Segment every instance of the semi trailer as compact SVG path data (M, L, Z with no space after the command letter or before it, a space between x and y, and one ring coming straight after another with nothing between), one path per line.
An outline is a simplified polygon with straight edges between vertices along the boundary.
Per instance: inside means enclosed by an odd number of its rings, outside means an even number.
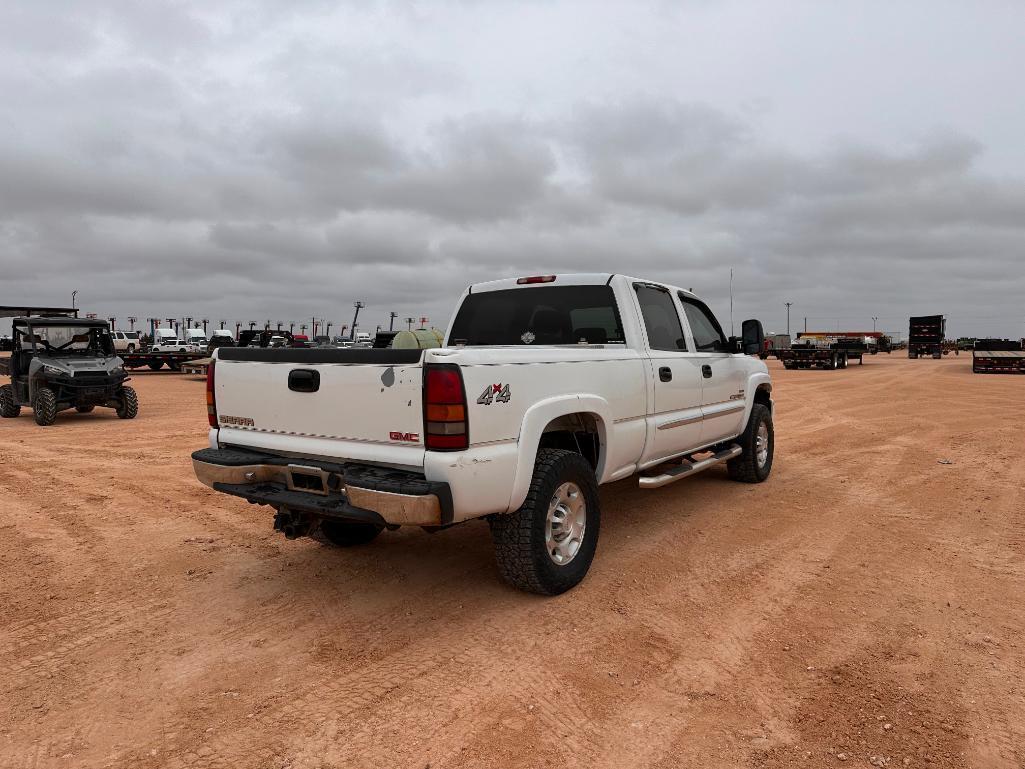
M930 316L914 316L910 317L907 349L909 358L914 359L930 355L935 359L940 359L944 352L945 326L945 317L941 315L932 315Z
M1003 339L980 339L975 342L973 353L973 373L1002 373L1025 374L1025 340L1020 341Z

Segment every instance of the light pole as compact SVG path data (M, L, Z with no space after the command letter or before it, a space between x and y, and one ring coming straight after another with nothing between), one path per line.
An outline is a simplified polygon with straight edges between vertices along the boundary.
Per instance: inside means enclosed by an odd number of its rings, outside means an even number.
M412 330L412 325L416 318L410 317L405 318L405 319L407 323L407 328L408 330Z
M76 299L78 291L73 289L72 294L72 309L75 310L76 308Z
M224 330L225 325L227 321L225 320L227 319L223 319L219 320L220 330Z
M392 310L390 313L390 317L389 332L393 331L394 322L398 314Z
M784 302L787 310L787 335L790 336L790 309L793 303L791 302Z
M128 319L130 323L130 330L134 332L134 323L139 319L135 316L129 316Z
M876 322L878 321L878 317L876 316L872 316L873 324L873 332L877 331L876 330Z

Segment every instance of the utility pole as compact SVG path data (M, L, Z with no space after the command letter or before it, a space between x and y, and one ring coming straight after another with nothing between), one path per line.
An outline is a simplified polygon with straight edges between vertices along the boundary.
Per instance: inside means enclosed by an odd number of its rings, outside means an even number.
M208 319L204 318L202 321L204 336L208 335L207 334L207 329L209 321Z
M139 319L135 316L129 316L128 319L130 323L130 330L134 332L134 323Z
M111 331L115 330L116 324L116 317L109 317L108 320L110 324L110 327Z
M390 313L390 317L389 332L393 331L394 322L398 314L392 310Z
M221 319L219 322L220 326L220 330L224 330L225 325L227 321L225 320L227 319Z
M330 331L333 324L332 322L327 322L325 328L325 335L329 337L330 337Z
M407 323L407 328L408 330L412 330L412 325L416 318L410 317L405 318L405 319Z
M255 328L256 322L253 321L249 321L249 330L251 331Z
M240 322L236 322L236 332L235 337L236 341L237 341L240 335L240 331L242 323Z
M787 313L787 335L789 336L791 331L790 326L790 309L793 303L791 302L785 302Z
M289 327L290 325L289 332L290 334L294 334L294 330L295 324L294 322L289 322Z
M805 316L804 319L804 330L806 334L807 332L807 316Z
M357 301L354 303L355 311L350 334L350 340L354 341L356 333L359 310L365 307L365 303L362 301Z

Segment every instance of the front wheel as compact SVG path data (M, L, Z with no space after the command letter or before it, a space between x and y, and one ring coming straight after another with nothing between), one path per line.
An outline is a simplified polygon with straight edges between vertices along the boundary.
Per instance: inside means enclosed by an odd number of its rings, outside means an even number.
M511 513L491 516L489 521L499 572L507 583L519 589L543 595L558 595L577 585L586 575L595 554L600 528L600 502L594 470L581 454L565 450L541 449L538 454L533 475L526 499L519 509Z
M11 385L0 386L0 417L5 418L15 418L19 416L20 412L20 406L15 402L13 388Z
M56 419L57 411L57 405L55 393L50 388L44 387L38 387L33 404L34 417L37 424L41 426L48 426L53 425Z
M122 419L134 419L138 413L138 400L137 395L133 388L129 386L125 386L121 388L119 400L119 404L116 409L117 416Z
M749 483L760 483L767 479L771 471L774 453L774 431L770 409L762 403L755 403L745 431L737 440L743 451L739 456L726 462L729 475L733 480Z

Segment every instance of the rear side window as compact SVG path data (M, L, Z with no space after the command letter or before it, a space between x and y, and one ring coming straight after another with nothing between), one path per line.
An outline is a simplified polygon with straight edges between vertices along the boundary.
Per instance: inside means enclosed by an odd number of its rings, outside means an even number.
M582 340L591 344L624 343L624 337L617 304L611 287L605 285L589 286L542 286L485 292L466 296L453 323L449 336L451 343L471 346L494 345L560 345L577 344Z
M638 283L635 287L649 343L649 347L654 350L679 352L687 349L680 318L671 294L668 290Z
M709 352L728 351L728 343L715 316L708 307L699 301L681 294L680 299L688 320L694 339L697 351L702 352Z

